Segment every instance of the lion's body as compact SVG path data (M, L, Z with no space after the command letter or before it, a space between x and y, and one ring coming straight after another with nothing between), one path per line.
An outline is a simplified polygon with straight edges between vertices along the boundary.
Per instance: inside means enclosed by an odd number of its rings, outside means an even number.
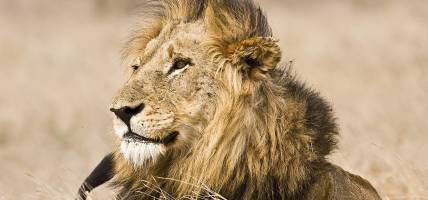
M359 176L349 173L345 171L339 167L329 164L327 164L318 172L314 174L315 178L313 183L310 184L310 188L302 195L303 199L318 200L316 199L335 200L359 200L376 199L380 199L379 195L369 182Z
M367 181L327 162L326 157L335 147L338 130L330 107L318 94L297 81L290 73L289 68L277 65L281 57L281 51L272 38L270 29L261 10L250 1L191 0L187 1L164 0L160 10L148 26L141 31L137 31L125 50L125 57L139 62L128 81L115 98L112 109L118 117L115 122L116 132L119 136L119 144L114 154L115 174L113 185L120 189L118 199L184 198L189 198L266 199L379 199L377 193ZM129 132L145 137L150 142L137 142L126 137ZM128 119L120 112L122 108L133 109Z

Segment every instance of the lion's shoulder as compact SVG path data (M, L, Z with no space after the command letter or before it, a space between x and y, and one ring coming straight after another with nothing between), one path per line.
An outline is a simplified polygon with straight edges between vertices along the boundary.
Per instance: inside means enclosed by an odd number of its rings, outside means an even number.
M377 200L381 199L379 195L372 185L368 181L361 177L348 172L337 166L332 164L327 164L325 168L319 172L315 178L314 177L314 182L309 189L306 199L319 199L340 200L344 199L349 200Z

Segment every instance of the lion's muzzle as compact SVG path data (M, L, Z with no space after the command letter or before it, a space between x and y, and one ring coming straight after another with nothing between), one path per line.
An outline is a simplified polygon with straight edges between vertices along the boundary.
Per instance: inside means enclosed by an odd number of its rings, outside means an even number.
M115 128L117 133L121 139L128 142L132 141L133 142L149 143L160 144L165 144L173 142L178 135L178 131L172 130L170 128L174 121L174 114L170 113L153 112L150 106L145 110L145 103L141 103L133 107L129 106L125 106L118 108L113 108L109 109L114 113L116 117L115 122Z

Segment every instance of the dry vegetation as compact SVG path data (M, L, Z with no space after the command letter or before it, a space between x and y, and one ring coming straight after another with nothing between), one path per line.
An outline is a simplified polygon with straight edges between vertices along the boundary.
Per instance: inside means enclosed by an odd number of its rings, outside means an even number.
M125 74L120 62L119 51L134 20L133 9L136 1L94 0L90 1L42 0L35 1L17 0L0 0L0 199L70 199L81 181L108 150L113 139L108 108L110 99L124 78ZM428 161L427 157L428 127L426 116L428 106L428 4L421 0L398 1L340 0L316 1L302 0L264 1L260 2L267 12L276 35L280 39L286 57L295 61L295 69L301 78L320 91L334 106L341 128L340 148L331 157L332 161L370 180L386 199L428 199ZM94 199L104 199L110 197L111 191L102 188L94 193Z

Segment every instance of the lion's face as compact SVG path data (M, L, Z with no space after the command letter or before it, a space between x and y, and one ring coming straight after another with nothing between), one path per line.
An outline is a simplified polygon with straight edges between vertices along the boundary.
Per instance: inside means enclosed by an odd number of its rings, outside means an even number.
M175 151L185 148L190 142L195 141L213 112L213 100L217 84L214 78L215 68L210 61L207 50L202 43L206 34L202 25L197 23L186 24L182 23L172 23L163 27L159 35L148 42L141 55L135 55L134 62L129 66L131 73L129 79L116 95L112 104L111 111L115 113L114 124L115 132L119 138L122 152L125 158L136 165L141 165L150 160L154 161L168 151Z

